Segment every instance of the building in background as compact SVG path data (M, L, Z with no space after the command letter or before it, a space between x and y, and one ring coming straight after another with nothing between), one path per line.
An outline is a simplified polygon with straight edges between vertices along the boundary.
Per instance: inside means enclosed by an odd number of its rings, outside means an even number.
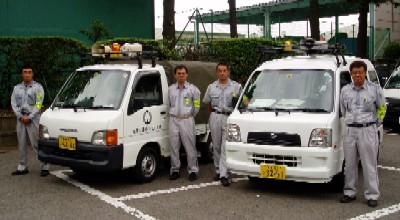
M59 36L75 38L89 43L89 39L78 31L81 29L90 29L93 20L97 20L101 22L106 26L112 37L134 37L139 38L154 39L154 1L150 0L28 0L0 0L0 37L9 36L23 37L32 36Z

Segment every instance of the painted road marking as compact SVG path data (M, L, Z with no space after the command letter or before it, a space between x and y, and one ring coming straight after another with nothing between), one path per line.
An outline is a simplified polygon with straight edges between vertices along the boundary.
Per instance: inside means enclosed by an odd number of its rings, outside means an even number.
M400 211L400 203L382 209L376 210L372 212L355 217L356 218L352 218L349 220L368 220L377 219ZM390 167L386 166L378 165L379 168L384 169L391 171L400 171L400 168Z
M187 190L204 188L209 186L213 186L220 185L220 181L213 181L215 182L206 183L202 183L194 185L189 185L176 188L171 188L169 189L152 191L147 193L142 193L124 196L117 199L119 201L131 200L136 199L141 199L146 198L157 195L168 194L183 191L187 191ZM232 182L236 182L249 179L246 177L244 178L234 178L233 177Z
M77 187L91 195L96 196L101 200L117 208L121 208L122 209L127 213L136 217L142 220L151 220L155 219L155 218L149 215L145 214L139 210L132 207L128 206L124 203L118 200L87 185L79 182L69 177L69 176L63 173L68 172L73 172L70 170L62 170L58 171L55 171L51 172L53 175Z

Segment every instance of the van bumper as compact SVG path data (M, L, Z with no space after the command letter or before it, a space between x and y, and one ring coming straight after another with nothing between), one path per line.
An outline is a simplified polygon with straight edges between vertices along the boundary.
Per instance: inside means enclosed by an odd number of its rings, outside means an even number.
M334 150L331 148L292 147L261 145L249 144L238 142L226 142L226 155L228 168L232 173L260 178L260 164L263 163L279 165L284 165L286 170L286 176L285 180L313 183L326 183L331 181L334 176L342 171L343 156L343 152L342 148Z
M101 172L105 172L117 170L121 170L123 162L123 145L121 144L113 147L105 146L101 146L84 143L77 143L76 150L66 150L60 149L57 140L48 140L40 139L38 142L38 156L39 160L51 164L65 166L74 169L88 171Z

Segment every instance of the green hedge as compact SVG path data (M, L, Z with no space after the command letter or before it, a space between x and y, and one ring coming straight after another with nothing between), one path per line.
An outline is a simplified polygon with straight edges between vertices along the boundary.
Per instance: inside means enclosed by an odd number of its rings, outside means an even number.
M73 39L60 37L30 37L26 38L6 37L0 37L0 73L1 91L0 96L1 100L0 104L2 108L8 108L10 105L10 98L14 84L21 82L20 73L20 68L25 64L29 64L33 66L35 74L34 79L43 85L45 92L45 104L50 103L70 73L75 69L80 66L80 54L89 52L89 47L82 42Z
M400 41L396 41L392 42L384 48L384 51L383 55L385 59L390 60L397 61L400 57Z

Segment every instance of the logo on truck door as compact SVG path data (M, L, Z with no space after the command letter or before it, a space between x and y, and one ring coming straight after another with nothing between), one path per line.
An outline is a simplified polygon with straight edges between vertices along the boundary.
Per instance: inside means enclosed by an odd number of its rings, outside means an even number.
M146 125L150 124L152 120L152 116L150 112L149 111L145 111L147 112L144 112L143 117L143 121Z

